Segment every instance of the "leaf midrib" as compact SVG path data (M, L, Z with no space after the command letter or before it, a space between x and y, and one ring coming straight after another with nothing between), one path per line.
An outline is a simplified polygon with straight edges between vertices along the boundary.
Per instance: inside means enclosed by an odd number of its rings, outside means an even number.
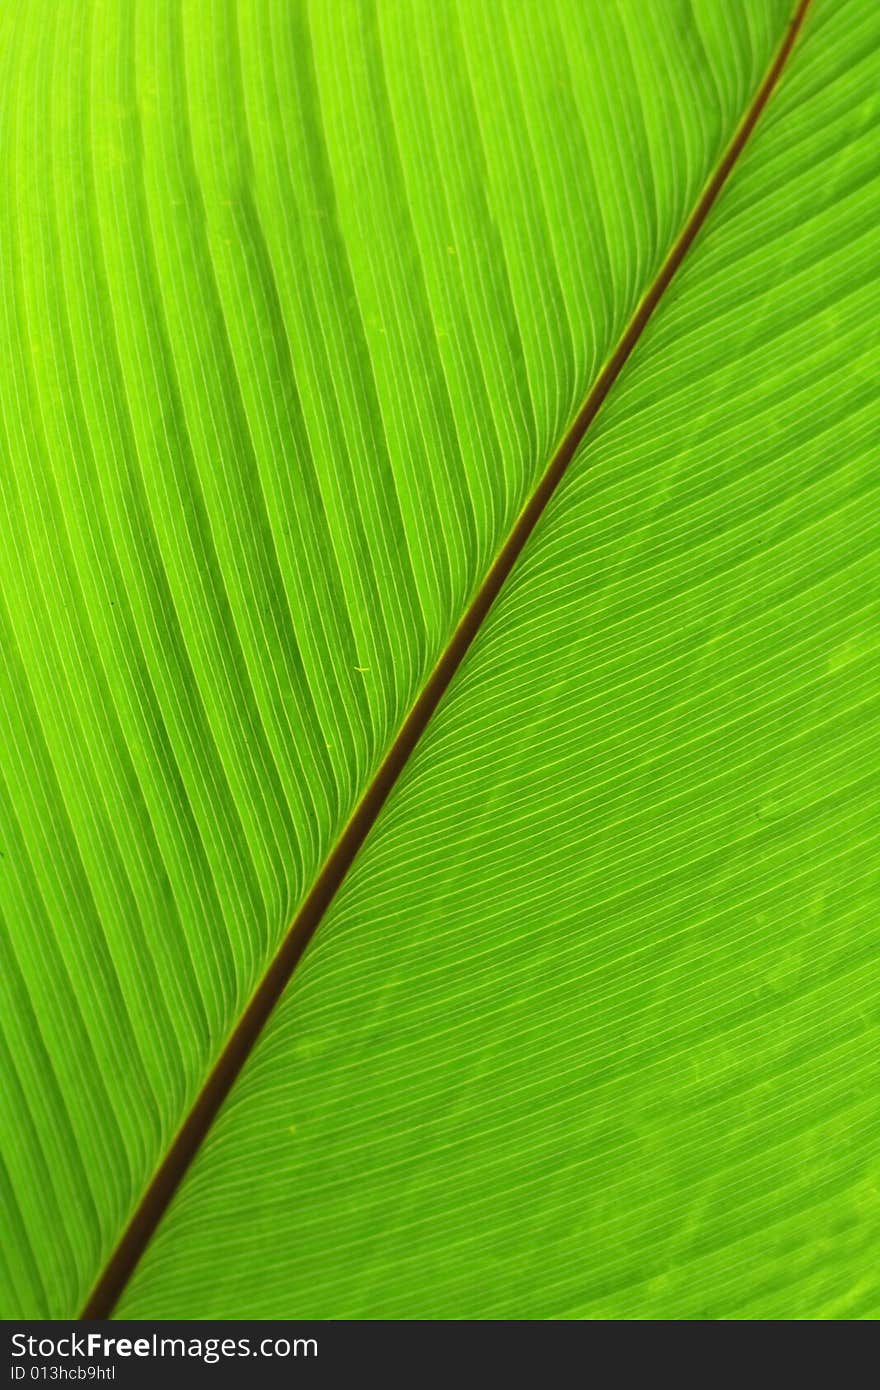
M421 691L310 889L182 1124L156 1170L117 1245L93 1287L81 1315L84 1320L109 1317L149 1241L323 917L458 668L628 358L703 225L775 89L806 18L812 0L800 0L776 54L730 142L663 263L550 460Z

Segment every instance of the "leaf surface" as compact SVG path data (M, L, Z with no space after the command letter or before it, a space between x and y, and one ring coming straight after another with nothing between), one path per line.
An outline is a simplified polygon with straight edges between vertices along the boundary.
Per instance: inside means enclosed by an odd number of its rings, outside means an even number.
M0 21L3 499L2 969L2 1306L7 1315L71 1316L82 1305L297 911L514 522L717 166L786 31L790 2L627 4L78 4L63 1L11 9ZM854 1275L873 1228L868 1150L869 902L865 792L870 590L867 448L877 429L867 325L875 309L876 23L872 5L815 3L782 88L466 661L120 1306L129 1316L297 1314L515 1316L545 1316L645 1313L645 1280L666 1280L656 1305L688 1309L669 1270L755 1237L769 1202L789 1203L792 1234L755 1255L771 1294L776 1269L824 1309L833 1264L808 1259L806 1232L837 1247L845 1299L869 1298ZM768 1137L759 1120L782 1107L790 1128ZM724 1316L727 1275L709 1278Z

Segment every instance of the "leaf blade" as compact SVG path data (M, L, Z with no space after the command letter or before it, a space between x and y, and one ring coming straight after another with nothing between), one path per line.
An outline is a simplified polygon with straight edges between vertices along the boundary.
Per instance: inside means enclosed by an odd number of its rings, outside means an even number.
M72 1311L113 1242L369 770L420 681L439 639L533 470L565 400L583 391L589 364L566 331L552 340L563 393L546 376L546 315L533 320L529 295L544 273L505 211L516 298L508 308L490 258L467 247L465 292L432 241L432 177L409 148L407 197L422 186L426 208L413 235L409 206L388 207L389 119L404 120L404 72L363 155L370 178L369 211L410 249L376 288L385 261L362 244L363 191L347 163L357 109L326 78L337 69L332 25L346 25L343 47L377 90L379 47L393 44L400 13L282 7L139 10L37 5L4 23L4 180L12 215L5 246L3 416L13 471L3 477L8 534L24 541L4 549L8 811L4 838L16 850L3 875L10 1092L5 1196L22 1239L2 1297L14 1311ZM410 394L433 403L438 439L462 439L467 353L460 353L454 407L443 393L456 358L425 331L449 296L460 332L475 305L481 357L498 357L490 380L518 382L501 455L490 434L454 476L448 451L434 449L430 486L480 496L482 533L453 554L433 545L418 442L397 398L407 343L422 344ZM729 113L759 70L787 6L752 5L753 27L736 35L744 61L722 75ZM456 208L458 230L490 223L481 170L470 170ZM580 218L595 243L590 202L569 200L549 212L528 211L542 237L555 218L568 238ZM691 170L710 163L724 129L680 128ZM394 355L363 309L384 293L398 324ZM701 61L666 47L682 91L700 88ZM438 36L432 6L412 12L427 67ZM365 588L365 517L388 549ZM421 259L430 293L413 317L406 270ZM510 139L489 106L479 125L500 158ZM512 320L532 344L526 375L506 345ZM503 464L501 498L486 489L481 451ZM338 459L355 451L367 464L336 484ZM331 603L316 606L308 587L316 563ZM459 121L471 131L479 102L465 88ZM289 471L273 437L273 421L298 460ZM360 685L353 670L375 662L382 678ZM639 289L630 265L615 312ZM726 24L706 5L706 29L723 39ZM321 42L327 59L321 75L309 54ZM583 17L560 12L569 38ZM521 28L513 46L527 56L530 34ZM314 222L338 198L329 228ZM45 1173L45 1194L33 1192L33 1171Z

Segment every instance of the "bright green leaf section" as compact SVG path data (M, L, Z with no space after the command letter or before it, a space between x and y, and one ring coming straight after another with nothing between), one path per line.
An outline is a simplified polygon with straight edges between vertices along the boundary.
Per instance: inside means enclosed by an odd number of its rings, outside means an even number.
M135 1276L120 1315L490 1318L860 1318L880 1313L880 907L876 811L880 742L877 690L880 247L875 219L880 191L880 13L874 3L817 3L778 93L440 707Z
M681 226L761 79L784 30L791 0L511 3L435 0L342 3L31 0L0 15L0 413L2 417L0 896L2 1311L34 1315L76 1312L298 904L542 468Z

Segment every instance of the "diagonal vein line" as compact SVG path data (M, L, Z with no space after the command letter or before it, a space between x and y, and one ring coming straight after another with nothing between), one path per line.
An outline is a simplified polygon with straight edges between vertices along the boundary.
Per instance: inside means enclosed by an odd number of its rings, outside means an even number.
M393 742L319 874L167 1152L88 1299L81 1317L98 1320L109 1316L203 1140L380 811L572 459L662 297L692 245L745 146L777 84L804 22L811 0L801 0L776 55L726 151L657 274L522 511Z

